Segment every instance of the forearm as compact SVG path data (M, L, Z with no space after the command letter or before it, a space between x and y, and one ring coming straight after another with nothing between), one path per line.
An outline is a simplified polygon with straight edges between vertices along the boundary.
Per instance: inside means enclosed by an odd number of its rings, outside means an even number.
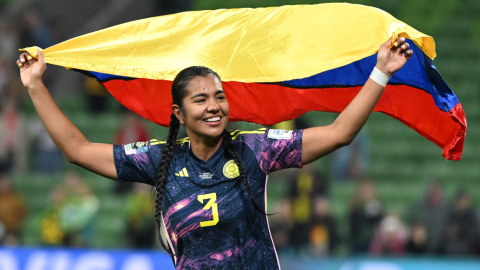
M413 52L407 49L410 47L403 37L399 37L391 48L391 39L380 46L377 58L377 63L376 68L371 76L375 79L369 78L365 84L356 96L331 125L323 127L317 127L305 129L303 133L302 144L302 164L307 164L333 151L342 146L350 144L363 126L379 100L383 92L388 79L405 64L408 59L412 56Z
M28 92L34 105L36 110L48 133L56 145L66 158L71 162L75 162L75 154L78 153L81 146L89 143L89 142L73 123L63 114L54 101L47 89L41 82L28 88Z
M336 134L340 144L349 144L359 132L365 123L383 93L384 87L373 80L370 77L356 96L345 109L337 118L332 125L332 131Z

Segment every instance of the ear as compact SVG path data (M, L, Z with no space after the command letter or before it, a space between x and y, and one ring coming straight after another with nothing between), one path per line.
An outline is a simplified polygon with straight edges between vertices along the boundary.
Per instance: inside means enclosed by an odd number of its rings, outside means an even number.
M184 125L185 124L184 117L184 116L178 105L174 104L172 106L172 111L177 118L179 120L180 124Z

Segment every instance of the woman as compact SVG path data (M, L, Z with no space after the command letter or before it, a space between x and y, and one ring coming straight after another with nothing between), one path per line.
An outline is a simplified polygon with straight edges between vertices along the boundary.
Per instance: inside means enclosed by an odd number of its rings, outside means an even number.
M290 167L301 167L351 142L364 124L381 95L389 78L406 63L413 54L404 38L399 37L390 50L391 40L380 46L376 67L360 92L331 125L292 131L261 129L253 132L224 131L228 121L229 107L219 76L210 69L202 67L190 67L180 72L173 82L172 89L173 102L170 128L166 143L154 140L119 146L91 143L82 134L64 115L55 104L42 82L42 78L46 68L43 56L39 51L38 61L27 54L22 54L17 62L20 69L22 82L27 89L38 113L51 137L68 161L108 178L146 183L155 186L157 192L156 205L156 220L159 227L162 218L166 225L167 241L176 269L195 268L234 268L277 269L279 265L271 238L265 213L265 196L266 176L273 171ZM184 126L189 137L175 142L180 123Z

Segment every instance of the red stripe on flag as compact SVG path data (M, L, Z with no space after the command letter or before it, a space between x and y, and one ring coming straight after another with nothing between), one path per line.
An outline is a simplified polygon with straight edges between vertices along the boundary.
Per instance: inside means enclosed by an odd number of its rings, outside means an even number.
M230 105L229 121L247 121L265 125L271 125L283 121L296 118L309 111L341 112L350 102L362 87L311 89L298 89L272 84L229 82L222 82ZM465 115L460 103L448 113L440 110L435 104L431 95L425 91L413 87L402 85L388 85L374 111L380 111L399 120L442 148L442 154L445 159L460 160L465 136L466 124ZM127 80L113 80L102 83L120 103L145 118L163 126L169 126L172 102L171 93L171 81L165 81L144 79Z

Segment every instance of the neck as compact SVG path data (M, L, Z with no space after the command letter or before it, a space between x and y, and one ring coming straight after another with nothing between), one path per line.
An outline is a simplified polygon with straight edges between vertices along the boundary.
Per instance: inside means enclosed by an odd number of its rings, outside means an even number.
M222 142L222 137L220 136L213 138L208 138L197 136L194 134L189 134L190 146L195 156L205 161L207 161L217 150L220 146Z

